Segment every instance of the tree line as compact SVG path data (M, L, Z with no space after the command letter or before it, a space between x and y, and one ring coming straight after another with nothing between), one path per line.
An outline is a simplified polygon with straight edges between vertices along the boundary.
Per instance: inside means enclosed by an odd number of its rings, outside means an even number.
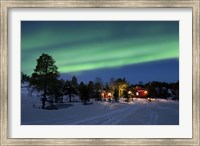
M94 99L99 101L102 100L101 91L108 91L112 93L115 102L118 102L120 97L129 98L128 91L136 92L134 86L140 86L148 90L149 96L154 97L158 97L167 98L168 96L167 89L173 89L171 90L178 93L179 86L179 82L173 83L157 82L155 81L144 84L140 82L134 85L129 83L125 78L119 78L117 79L111 78L109 82L103 83L102 79L98 77L94 81L90 81L87 83L82 82L78 83L76 76L74 76L69 80L65 80L60 77L60 73L58 72L58 68L55 64L55 61L52 56L43 53L37 60L37 63L33 73L30 77L22 72L21 77L21 82L23 83L28 82L28 88L30 92L36 92L40 93L42 105L42 109L47 109L45 108L53 109L55 108L54 103L63 102L63 96L67 96L69 100L67 101L72 102L74 97L79 96L81 101L86 105L90 99ZM48 103L48 106L45 104Z

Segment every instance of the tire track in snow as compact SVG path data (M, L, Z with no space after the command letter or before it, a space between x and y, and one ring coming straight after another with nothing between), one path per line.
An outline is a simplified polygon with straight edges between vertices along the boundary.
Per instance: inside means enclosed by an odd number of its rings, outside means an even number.
M158 120L158 115L155 111L155 110L152 109L156 107L153 107L156 105L150 104L152 105L148 105L148 107L146 107L148 110L148 114L149 112L150 118L148 124L151 125L156 125Z
M127 111L131 111L132 113L132 110L129 110L134 106L136 105L129 105L129 106L122 109L112 111L108 113L102 115L96 116L89 118L79 121L72 123L76 125L83 124L98 124L102 125L111 124L116 124L118 123L130 114L131 113Z
M134 111L138 110L139 106L134 104L135 105L130 105L130 107L125 110L126 111L121 112L116 115L111 115L110 119L102 123L102 125L106 125L110 124L115 125L119 124L119 123L130 116Z

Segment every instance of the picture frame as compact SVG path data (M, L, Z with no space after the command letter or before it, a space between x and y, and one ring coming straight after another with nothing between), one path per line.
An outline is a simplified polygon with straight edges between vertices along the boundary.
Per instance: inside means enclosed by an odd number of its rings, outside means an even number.
M41 145L198 145L200 144L199 139L200 139L199 130L200 129L199 122L199 111L200 111L199 107L200 99L199 101L200 79L200 65L199 63L200 49L199 45L200 41L200 33L199 29L200 23L200 0L188 0L182 1L176 0L172 1L162 0L153 1L149 0L147 1L125 0L107 1L89 0L83 1L79 0L59 1L61 0L53 1L47 0L37 1L13 0L9 1L5 0L1 0L1 31L0 35L1 40L0 63L1 61L0 70L0 96L1 122L0 131L1 145ZM8 46L9 48L8 39L8 13L10 8L39 8L37 7L44 8L108 8L192 8L192 35L193 39L192 52L192 90L192 113L193 117L192 122L193 126L192 131L192 138L182 139L165 139L161 138L155 139L149 139L141 138L137 139L125 138L121 139L99 138L89 139L91 138L78 139L72 138L74 139L50 139L52 138L38 139L32 138L20 139L8 138L8 98L9 92L8 81L9 83L8 72L9 67L8 64Z

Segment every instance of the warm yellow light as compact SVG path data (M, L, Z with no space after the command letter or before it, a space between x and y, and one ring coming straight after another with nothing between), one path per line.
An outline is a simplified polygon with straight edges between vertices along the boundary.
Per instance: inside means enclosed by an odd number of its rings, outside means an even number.
M131 91L128 91L128 94L131 94Z
M146 91L143 93L147 94L149 92Z
M108 93L108 96L111 96L111 93Z

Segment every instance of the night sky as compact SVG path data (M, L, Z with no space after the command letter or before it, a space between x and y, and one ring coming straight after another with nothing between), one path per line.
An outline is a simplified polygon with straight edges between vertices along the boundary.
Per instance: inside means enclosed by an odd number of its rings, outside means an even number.
M179 78L179 21L21 21L21 71L31 76L36 65L36 60L42 53L46 53L52 56L55 60L62 78L69 79L74 75L80 80L86 82L90 80L95 80L96 77L101 77L104 82L109 81L111 77L117 78L124 77L131 83L155 81L176 82Z

